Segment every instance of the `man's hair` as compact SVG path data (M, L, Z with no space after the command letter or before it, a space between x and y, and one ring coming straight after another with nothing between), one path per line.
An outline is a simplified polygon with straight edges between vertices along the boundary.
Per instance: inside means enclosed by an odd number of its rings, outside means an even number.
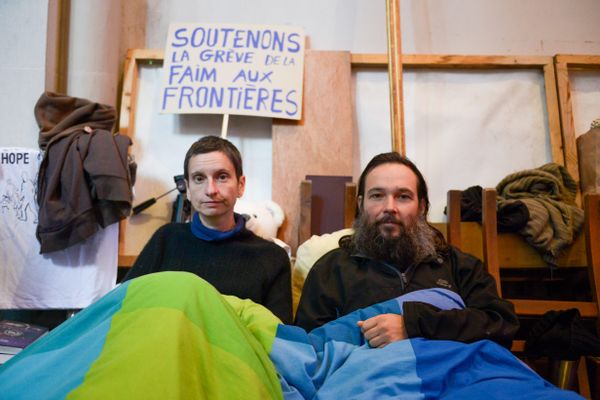
M381 165L391 163L400 164L409 168L417 177L417 192L419 203L424 205L424 216L427 216L430 205L428 194L428 190L426 182L422 174L413 162L406 157L396 152L394 152L377 154L367 165L360 176L358 184L358 195L364 203L364 195L367 176L372 170ZM359 204L359 208L362 209L362 204Z
M242 159L239 151L232 143L225 139L215 136L206 136L193 143L187 152L184 161L184 176L185 180L188 180L188 167L190 159L194 156L200 154L204 154L218 151L226 155L233 165L235 170L237 180L243 175Z

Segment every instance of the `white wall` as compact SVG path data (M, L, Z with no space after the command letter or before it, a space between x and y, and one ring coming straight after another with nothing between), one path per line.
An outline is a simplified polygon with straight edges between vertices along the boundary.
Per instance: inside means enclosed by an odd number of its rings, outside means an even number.
M121 20L121 0L93 0L75 1L71 1L69 44L68 48L69 56L69 72L67 86L67 93L71 96L84 98L104 104L115 106L118 94L119 69L124 60L120 60Z
M600 46L600 27L597 22L600 17L600 2L595 0L416 0L401 0L403 51L407 53L484 54L504 54L553 55L558 53L575 54L599 54Z
M1 0L0 5L0 51L2 58L0 65L0 120L2 124L2 130L0 134L0 147L37 147L38 127L33 114L34 105L44 90L47 17L48 1L36 0Z

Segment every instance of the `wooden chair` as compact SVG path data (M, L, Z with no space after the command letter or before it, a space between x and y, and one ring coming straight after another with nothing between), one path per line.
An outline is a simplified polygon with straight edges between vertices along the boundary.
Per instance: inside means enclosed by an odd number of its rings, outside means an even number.
M585 197L585 235L580 235L558 260L559 267L586 266L588 271L591 293L591 301L575 301L508 299L515 305L516 314L520 317L538 317L551 310L563 310L576 307L584 318L598 318L598 305L600 301L598 290L600 284L600 194ZM496 210L497 198L495 189L484 189L482 202L481 251L483 260L489 272L496 279L499 295L503 295L500 268L548 268L540 255L518 234L498 234L497 229ZM462 231L467 223L460 223L460 191L449 191L448 196L448 220L447 235L449 243L464 248L468 241ZM589 383L585 359L581 359L578 365L577 376L580 393L586 397L590 396ZM566 385L567 362L560 362L557 386ZM524 352L524 340L515 340L512 350L517 353Z

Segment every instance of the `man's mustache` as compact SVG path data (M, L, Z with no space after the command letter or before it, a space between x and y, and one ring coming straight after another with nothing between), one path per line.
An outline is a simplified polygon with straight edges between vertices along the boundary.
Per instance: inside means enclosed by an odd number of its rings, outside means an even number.
M391 223L404 226L404 224L401 220L390 214L385 214L382 218L375 222L378 226L384 224Z

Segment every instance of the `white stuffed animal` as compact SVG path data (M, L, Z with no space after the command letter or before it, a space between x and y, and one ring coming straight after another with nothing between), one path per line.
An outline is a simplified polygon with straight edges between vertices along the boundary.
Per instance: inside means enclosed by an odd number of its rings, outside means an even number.
M284 212L278 204L272 201L263 201L259 202L247 201L239 198L235 205L234 210L236 213L244 215L247 220L246 227L257 235L267 240L271 240L276 239L278 230L284 220Z

